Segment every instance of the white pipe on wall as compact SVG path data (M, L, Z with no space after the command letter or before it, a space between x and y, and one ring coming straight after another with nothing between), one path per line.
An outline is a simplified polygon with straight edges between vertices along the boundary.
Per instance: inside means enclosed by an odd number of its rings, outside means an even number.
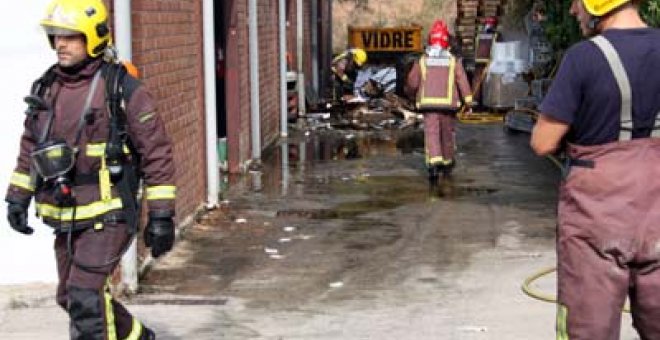
M310 28L311 36L311 53L312 75L312 87L318 96L319 90L319 71L318 73L319 65L318 61L319 49L318 28L319 20L318 16L319 12L318 5L318 0L311 0L311 13L310 17L311 30Z
M260 113L259 82L259 60L258 35L257 0L248 0L248 12L249 20L248 24L249 34L249 69L250 73L251 125L252 157L252 161L260 162L261 150Z
M203 41L204 85L204 97L206 128L207 192L207 206L214 207L218 205L219 197L220 178L217 148L217 114L216 91L216 77L215 70L216 66L214 22L214 0L203 0Z
M297 26L296 24L297 30L296 38L297 42L297 65L298 79L297 83L298 95L298 107L300 116L305 116L306 112L305 81L305 76L303 68L303 45L304 41L303 36L303 27L304 23L303 16L303 0L297 0Z
M132 58L132 33L131 10L131 0L115 0L114 5L114 14L115 42L118 52L118 56L120 60L125 60L130 61ZM121 282L122 290L132 294L137 292L138 288L138 284L137 247L134 239L126 252L122 257L121 262Z
M281 91L280 102L281 122L280 127L280 133L281 137L288 137L288 106L287 83L287 76L286 43L287 38L286 31L286 0L279 0L279 37L280 35L279 43L280 65L280 87Z

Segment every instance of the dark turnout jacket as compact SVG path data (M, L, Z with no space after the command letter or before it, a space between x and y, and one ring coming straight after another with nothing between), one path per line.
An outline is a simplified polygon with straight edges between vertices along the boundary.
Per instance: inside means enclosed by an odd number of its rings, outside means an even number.
M427 55L422 56L419 60L415 62L407 76L404 91L409 97L415 99L418 110L423 111L458 110L463 103L471 104L472 100L472 96L470 85L460 59L445 51L440 56L434 57Z
M37 187L36 175L31 166L30 154L34 149L39 136L45 128L48 115L46 110L39 112L36 119L26 116L23 134L20 141L20 151L17 162L6 196L7 201L29 201L34 195L37 214L48 224L57 227L60 222L81 221L97 221L109 212L121 211L123 207L116 185L112 185L111 196L102 197L99 172L101 170L110 129L110 118L106 97L106 81L101 76L91 98L91 104L83 124L80 119L95 74L107 66L100 58L90 62L76 73L68 73L55 66L55 80L44 95L45 101L51 105L55 113L49 140L60 139L78 148L75 165L71 172L72 189L76 208L62 206L46 183ZM123 83L134 88L125 105L127 135L138 153L145 186L144 194L150 211L158 210L174 212L175 204L175 170L173 162L172 145L161 119L156 113L156 104L148 91L133 77L126 75L127 79ZM79 124L82 128L78 142L76 137ZM124 148L126 153L130 153L128 148Z

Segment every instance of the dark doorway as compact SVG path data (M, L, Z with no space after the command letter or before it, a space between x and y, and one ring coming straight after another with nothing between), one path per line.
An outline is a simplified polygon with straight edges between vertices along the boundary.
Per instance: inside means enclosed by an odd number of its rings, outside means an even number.
M225 15L224 1L214 5L214 23L215 45L216 75L216 91L217 113L217 135L219 139L227 137L227 115L225 90L227 63L226 65L227 49L226 36L228 19Z

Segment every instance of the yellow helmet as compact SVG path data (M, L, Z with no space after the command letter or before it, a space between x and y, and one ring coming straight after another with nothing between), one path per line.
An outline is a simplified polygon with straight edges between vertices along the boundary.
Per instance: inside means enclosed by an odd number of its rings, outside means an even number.
M367 55L366 51L360 48L354 48L350 50L353 57L354 62L360 67L366 63L367 59Z
M602 16L608 13L614 9L630 1L631 0L582 0L585 8L589 13L595 16Z
M101 0L53 0L47 8L46 16L40 23L46 32L50 39L51 45L54 49L54 42L52 37L55 35L63 35L82 34L86 37L87 53L90 57L96 57L103 53L104 49L111 43L111 36L109 27L107 22L108 18L108 13L106 8Z

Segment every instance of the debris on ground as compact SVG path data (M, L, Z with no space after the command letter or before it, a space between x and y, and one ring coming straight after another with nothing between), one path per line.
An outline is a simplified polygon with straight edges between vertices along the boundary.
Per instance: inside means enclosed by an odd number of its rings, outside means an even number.
M372 66L360 72L355 83L355 91L353 96L345 96L340 102L329 103L324 107L325 111L307 113L305 117L307 125L310 130L331 130L336 129L369 130L404 129L416 126L423 121L423 116L415 111L414 104L408 99L396 93L397 75L395 68L391 67L378 67Z

